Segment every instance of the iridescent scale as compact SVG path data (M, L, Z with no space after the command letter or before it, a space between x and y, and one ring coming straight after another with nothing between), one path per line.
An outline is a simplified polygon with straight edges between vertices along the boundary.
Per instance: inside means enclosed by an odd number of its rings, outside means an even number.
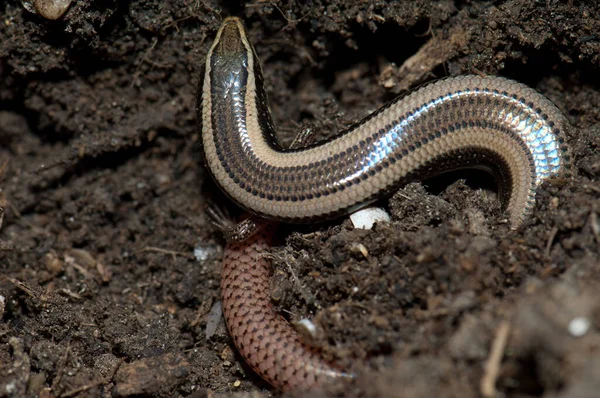
M565 140L565 131L570 125L560 110L541 94L519 83L499 77L463 76L436 81L393 101L347 130L328 140L303 149L286 151L278 144L268 107L258 61L242 27L233 25L219 32L226 40L218 38L208 57L201 108L204 150L208 166L215 179L232 199L248 210L266 218L289 222L309 222L345 214L369 203L409 181L422 179L448 170L471 167L486 168L498 179L502 198L515 227L522 221L534 204L536 188L549 177L570 172L570 156Z

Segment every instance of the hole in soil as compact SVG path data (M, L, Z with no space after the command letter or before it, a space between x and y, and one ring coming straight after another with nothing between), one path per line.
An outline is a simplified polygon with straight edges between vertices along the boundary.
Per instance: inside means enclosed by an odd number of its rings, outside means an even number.
M475 190L480 189L493 192L498 193L498 186L496 180L491 175L491 174L483 170L473 169L463 169L448 172L423 180L423 184L426 188L427 192L434 195L439 195L450 186L459 180L465 180L466 185Z

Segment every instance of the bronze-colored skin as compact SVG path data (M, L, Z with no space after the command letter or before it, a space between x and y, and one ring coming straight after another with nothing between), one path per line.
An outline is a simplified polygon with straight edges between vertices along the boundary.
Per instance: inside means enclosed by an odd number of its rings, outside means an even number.
M259 63L242 22L237 18L227 18L223 23L207 56L205 76L198 108L206 163L216 182L237 203L258 216L285 222L308 222L342 215L364 206L408 181L423 178L457 168L474 167L489 170L498 180L502 200L509 214L512 226L517 227L533 208L537 186L550 177L569 174L571 167L565 132L571 126L558 108L538 92L519 83L500 77L463 76L439 80L395 100L335 137L303 148L284 150L277 141L268 107ZM310 387L324 377L348 376L324 362L315 351L302 344L295 332L271 308L268 291L269 265L261 255L270 245L268 233L263 231L245 240L228 243L223 264L222 297L226 321L236 346L253 369L276 388Z
M296 330L272 308L269 286L270 273L270 262L266 259L274 239L274 227L270 224L263 224L257 232L243 242L231 242L227 244L224 254L221 284L221 296L226 323L236 346L249 365L264 379L276 388L283 390L291 390L295 388L308 388L328 379L351 376L323 359L318 350L310 347L302 342Z

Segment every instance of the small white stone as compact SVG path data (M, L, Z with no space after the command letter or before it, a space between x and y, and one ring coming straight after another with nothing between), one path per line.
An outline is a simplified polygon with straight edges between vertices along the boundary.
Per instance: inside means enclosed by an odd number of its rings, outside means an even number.
M384 209L377 207L367 207L356 212L350 215L350 218L355 228L366 229L372 229L373 225L377 222L390 222L391 220L390 216Z
M216 257L216 251L217 251L215 247L211 245L206 245L200 244L193 249L194 256L198 262L204 262L208 260L208 259L212 259Z
M572 319L568 326L568 330L571 335L575 337L580 337L586 334L590 328L591 324L589 319L585 317L577 317Z
M10 395L11 395L17 390L16 383L15 381L11 381L5 385L5 391Z
M310 336L314 338L317 334L317 330L315 325L310 319L304 318L303 318L296 323L298 328L299 327L303 328L306 333Z

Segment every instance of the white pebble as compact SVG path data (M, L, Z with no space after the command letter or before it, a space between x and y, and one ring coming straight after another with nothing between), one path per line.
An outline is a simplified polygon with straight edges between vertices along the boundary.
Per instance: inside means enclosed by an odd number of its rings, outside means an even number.
M13 379L13 381L11 381L5 385L5 391L10 395L12 395L17 389L16 383Z
M199 262L204 262L209 259L212 259L216 257L217 252L216 248L212 245L207 245L199 244L199 245L195 247L193 252L194 254L195 259Z
M575 337L580 337L586 334L590 328L591 324L589 319L585 317L577 317L572 319L568 326L568 330L571 335Z
M384 209L377 207L367 207L356 212L350 215L350 218L355 228L364 229L372 229L373 225L377 222L390 222L391 219L389 215Z
M317 329L315 325L310 319L304 318L296 322L296 326L302 328L304 332L307 332L307 334L314 339L317 333Z

